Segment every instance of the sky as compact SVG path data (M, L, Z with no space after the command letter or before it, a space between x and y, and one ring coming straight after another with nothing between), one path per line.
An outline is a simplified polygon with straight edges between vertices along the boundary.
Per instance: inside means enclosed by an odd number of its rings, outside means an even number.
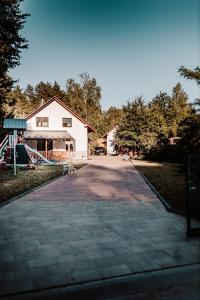
M10 71L11 76L19 80L18 84L23 88L30 84L35 85L41 81L54 83L55 79L60 84L61 88L65 89L67 79L72 78L78 81L81 73L88 72L90 76L96 78L98 84L102 90L102 109L107 109L111 106L119 107L138 96L142 96L146 102L151 101L161 90L170 94L174 85L179 81L187 93L191 102L199 96L199 89L195 82L182 78L178 72L178 68L183 65L189 68L194 68L200 64L200 0L24 0L21 11L31 13L20 35L27 38L29 45L28 49L22 51L21 65Z

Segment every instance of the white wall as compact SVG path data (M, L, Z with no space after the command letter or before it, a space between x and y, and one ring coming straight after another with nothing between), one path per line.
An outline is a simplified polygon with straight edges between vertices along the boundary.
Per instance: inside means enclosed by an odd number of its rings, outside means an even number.
M88 140L87 127L79 120L64 108L58 103L54 101L50 104L27 121L27 130L42 131L57 131L55 130L62 131L67 131L75 140L76 154L76 158L82 158L82 156L88 157L87 156L88 146ZM36 117L48 117L49 122L49 126L47 127L36 127ZM62 127L62 118L72 118L72 127ZM25 137L26 135L26 130L25 132ZM65 150L65 146L64 144L64 148Z
M115 141L114 143L115 137L115 135L117 130L115 127L114 129L110 131L107 135L107 153L108 155L115 154L116 154L115 145Z

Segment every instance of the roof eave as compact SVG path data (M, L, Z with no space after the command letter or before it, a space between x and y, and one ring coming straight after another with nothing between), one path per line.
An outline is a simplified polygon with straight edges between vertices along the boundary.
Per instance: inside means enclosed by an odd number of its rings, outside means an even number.
M50 104L54 101L55 101L68 111L80 121L89 129L88 132L94 132L96 131L91 125L86 123L79 115L78 117L78 114L74 112L61 100L55 96L53 97L46 101L47 102L42 105L42 106L38 108L34 111L28 116L27 115L26 120L28 120L38 113L39 112Z

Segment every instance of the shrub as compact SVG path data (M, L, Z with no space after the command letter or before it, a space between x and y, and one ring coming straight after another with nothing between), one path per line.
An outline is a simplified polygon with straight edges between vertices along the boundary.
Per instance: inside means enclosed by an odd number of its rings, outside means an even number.
M175 163L185 163L186 161L186 154L182 146L178 144L174 145L166 144L168 145L165 145L158 147L151 148L149 151L144 153L144 158L149 160L158 161L163 161Z

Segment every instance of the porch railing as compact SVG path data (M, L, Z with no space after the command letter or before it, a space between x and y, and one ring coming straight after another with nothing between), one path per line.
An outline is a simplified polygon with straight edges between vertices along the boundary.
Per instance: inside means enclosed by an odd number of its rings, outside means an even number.
M49 150L47 151L36 151L39 153L44 157L49 160L64 160L69 159L71 154L70 154L66 151L59 151ZM31 156L31 158L36 159L38 159L38 157L37 153L33 153L32 151Z

